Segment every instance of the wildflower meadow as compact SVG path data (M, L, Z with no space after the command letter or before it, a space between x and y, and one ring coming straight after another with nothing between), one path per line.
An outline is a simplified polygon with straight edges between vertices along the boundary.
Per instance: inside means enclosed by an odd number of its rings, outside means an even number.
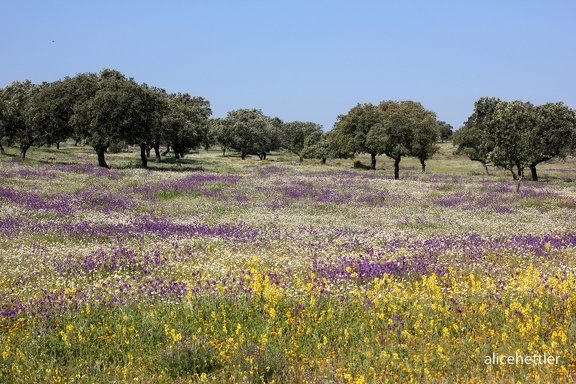
M541 182L512 182L509 173L495 169L487 176L480 165L453 155L451 144L445 144L423 174L416 160L403 160L400 180L394 180L392 163L382 158L377 170L353 169L351 160L332 161L325 165L279 153L262 160L204 151L184 157L181 168L169 163L151 164L149 169L137 169L138 152L109 155L110 169L97 167L90 148L65 145L61 149L33 148L25 161L14 161L15 147L0 159L0 383L110 383L189 383L208 382L233 383L473 383L576 382L576 159L550 161L539 166Z

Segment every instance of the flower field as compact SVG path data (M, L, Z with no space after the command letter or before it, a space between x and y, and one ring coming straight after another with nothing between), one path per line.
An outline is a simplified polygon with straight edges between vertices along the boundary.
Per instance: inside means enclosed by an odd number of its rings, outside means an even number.
M36 149L24 163L0 156L0 383L102 382L182 383L187 382L285 383L486 382L576 382L576 207L576 161L556 161L542 166L543 183L524 181L519 191L506 174L482 175L474 164L446 155L430 162L430 172L422 174L407 161L397 182L389 170L355 170L347 160L326 166L310 163L302 165L278 157L272 161L245 161L212 153L188 156L181 170L165 164L145 170L127 166L132 154L112 155L113 170L93 167L91 150L65 146L63 155Z

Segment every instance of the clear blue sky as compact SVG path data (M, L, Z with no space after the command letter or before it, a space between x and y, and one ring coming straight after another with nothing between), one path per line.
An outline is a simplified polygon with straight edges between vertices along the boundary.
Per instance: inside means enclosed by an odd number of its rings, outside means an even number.
M437 113L438 118L458 128L472 112L474 101L483 96L499 97L505 100L522 100L540 104L550 101L562 101L576 109L576 0L486 0L482 1L462 0L381 1L371 0L298 0L106 1L54 1L0 0L0 88L16 80L51 81L85 72L98 72L104 68L116 69L139 82L164 88L169 92L186 92L209 99L215 117L223 117L230 109L259 108L267 115L280 117L284 121L313 121L330 130L337 117L359 103L387 100L415 100Z

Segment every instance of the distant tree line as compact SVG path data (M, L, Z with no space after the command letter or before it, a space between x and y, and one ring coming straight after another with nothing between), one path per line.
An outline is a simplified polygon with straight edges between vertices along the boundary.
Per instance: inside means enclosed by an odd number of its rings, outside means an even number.
M19 146L20 151L18 156L23 159L31 146L54 145L58 148L62 142L70 139L91 146L97 154L98 164L103 167L108 167L104 154L111 149L130 144L140 146L141 162L143 168L147 166L150 154L153 148L156 162L161 162L161 146L166 147L165 156L171 149L177 162L188 151L203 148L208 149L217 144L222 148L224 154L230 149L240 152L242 160L249 155L257 155L263 160L272 151L284 148L291 151L300 157L317 158L329 155L320 149L323 133L322 126L314 123L295 122L285 123L278 118L265 116L259 109L242 109L229 112L225 118L211 119L210 103L202 97L194 97L186 93L168 94L165 90L138 83L115 70L105 69L98 74L84 73L50 83L34 84L28 80L22 82L16 81L0 90L0 155L5 153L2 144Z
M561 102L544 104L536 106L528 102L516 101L509 102L494 98L482 97L475 103L473 113L459 130L455 132L453 143L457 148L456 153L468 156L471 160L480 162L488 175L488 165L493 165L510 171L515 180L523 178L525 169L529 167L532 180L538 181L536 165L557 157L564 157L573 152L576 147L576 111L568 107Z
M178 165L187 151L219 146L224 156L228 150L238 151L242 159L255 154L263 161L271 151L288 150L300 159L318 159L324 164L328 158L352 158L360 154L369 154L371 158L370 168L376 169L376 156L386 155L394 161L394 178L399 179L400 162L403 157L413 157L419 160L422 171L426 171L426 162L440 149L436 142L452 139L453 127L437 119L435 114L414 101L383 101L378 104L359 104L338 117L331 131L325 133L321 125L311 122L283 122L280 118L267 116L259 109L241 109L230 111L225 118L212 118L209 100L184 93L168 93L163 89L136 82L113 69L104 69L97 74L85 73L50 83L34 84L29 81L15 82L0 90L0 153L5 153L1 143L20 147L19 157L24 158L30 146L57 145L69 139L91 146L97 154L99 166L108 167L105 156L108 151L129 145L139 146L142 167L146 167L153 149L156 163L171 150ZM548 103L540 106L518 101L510 102L484 97L475 102L473 114L454 135L455 153L468 156L472 160L481 162L488 173L488 165L498 166L511 171L515 178L522 177L525 169L529 167L533 181L537 179L536 165L556 157L565 156L576 147L576 112L561 103ZM160 147L167 148L162 154Z
M134 144L140 146L142 166L146 168L149 151L154 148L157 161L160 161L160 145L170 146L178 159L185 151L199 145L209 134L208 118L211 114L209 102L201 97L193 97L187 94L168 94L162 89L138 83L115 70L105 69L98 74L86 73L49 83L33 84L29 81L14 82L0 91L0 142L4 141L20 148L19 157L24 158L31 145L58 145L64 141L72 138L76 143L82 142L94 148L100 166L108 167L104 156L108 149L121 143Z

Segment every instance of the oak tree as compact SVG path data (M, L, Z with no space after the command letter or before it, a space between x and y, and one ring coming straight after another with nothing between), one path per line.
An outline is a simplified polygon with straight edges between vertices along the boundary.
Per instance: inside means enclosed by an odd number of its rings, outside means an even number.
M300 162L304 161L305 154L304 150L314 142L319 139L323 132L322 126L312 122L293 121L282 125L281 132L282 143L285 148L299 157Z

